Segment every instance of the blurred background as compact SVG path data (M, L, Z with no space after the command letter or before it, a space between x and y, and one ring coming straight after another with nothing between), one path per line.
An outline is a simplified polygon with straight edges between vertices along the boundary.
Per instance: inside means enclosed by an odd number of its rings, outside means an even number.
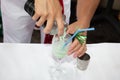
M120 41L120 0L101 0L101 1L95 13L91 22L90 28L91 27L95 27L95 31L88 32L87 41L88 44L95 43L107 42L112 43L119 43ZM72 0L71 3L71 11L70 24L74 22L75 20L76 22L76 6L77 0ZM33 33L33 34L32 38L31 43L40 43L40 31L35 29ZM2 31L3 31L2 29L3 25L2 27L2 22L1 13L0 15L0 43L4 42L3 41L3 35Z
M115 43L120 42L120 0L101 0L101 1L95 13L91 22L91 26L89 27L95 27L95 31L88 32L87 44L88 43L94 43L109 42L113 42ZM72 12L71 13L71 17L70 21L71 19L70 23L74 22L75 20L76 22L76 15L75 17L76 12L75 14L77 0L72 0L71 7Z

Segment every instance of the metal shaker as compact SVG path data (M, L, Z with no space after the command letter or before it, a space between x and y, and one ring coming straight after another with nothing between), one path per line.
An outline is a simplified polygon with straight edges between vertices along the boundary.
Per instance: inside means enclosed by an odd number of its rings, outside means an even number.
M88 66L90 59L90 55L86 53L82 56L81 57L77 57L77 68L81 70L86 70Z

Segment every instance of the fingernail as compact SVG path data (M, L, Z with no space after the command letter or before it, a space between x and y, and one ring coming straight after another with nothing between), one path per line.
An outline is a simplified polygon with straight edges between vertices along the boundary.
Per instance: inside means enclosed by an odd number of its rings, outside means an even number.
M76 58L77 58L78 55L76 54L75 53L73 57Z
M68 52L68 55L71 55L71 52Z
M80 54L79 57L81 57L85 54Z
M81 57L81 55L78 56Z

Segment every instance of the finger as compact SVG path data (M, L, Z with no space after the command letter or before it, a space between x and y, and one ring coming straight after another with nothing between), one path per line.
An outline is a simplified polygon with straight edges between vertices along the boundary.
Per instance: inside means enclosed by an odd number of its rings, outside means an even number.
M54 22L54 17L52 17L48 19L47 22L45 29L44 28L44 33L48 34L48 32L49 34L52 29Z
M58 22L58 34L59 36L63 35L64 31L64 26L62 21L60 22Z
M86 46L81 53L82 54L78 54L78 57L80 57L84 55L86 53L87 49Z
M68 34L73 34L75 32L70 26L69 24L67 31L65 32Z
M68 52L69 56L71 53L79 43L77 40L78 39L75 39L72 44L71 44L69 48Z
M69 53L73 53L79 50L81 46L82 45L78 45Z
M73 23L68 26L67 34L73 34L76 30L75 26L76 28L76 22Z
M64 31L64 22L62 16L62 12L58 14L56 20L58 27L58 35L63 35Z
M84 43L79 50L75 52L76 53L73 55L75 59L77 56L81 56L82 53L85 47L86 47Z
M33 17L31 18L35 21L37 21L38 20L40 16L39 15L35 13Z
M48 16L41 16L40 18L36 23L37 26L39 26L43 25L46 20L46 17Z

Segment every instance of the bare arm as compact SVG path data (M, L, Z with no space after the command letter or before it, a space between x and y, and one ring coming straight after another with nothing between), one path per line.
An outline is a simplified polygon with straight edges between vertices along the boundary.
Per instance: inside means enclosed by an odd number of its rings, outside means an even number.
M77 15L76 13L77 17L77 21L68 26L67 34L68 33L73 34L76 30L76 29L80 28L80 29L84 28L88 28L90 26L90 22L93 16L100 1L101 0L77 0ZM68 53L69 54L74 53L74 57L80 56L79 57L83 55L86 51L87 50L86 43L85 41L85 43L81 45L79 41L76 39L75 39L70 46ZM85 32L83 35L87 35Z
M44 33L48 34L51 30L53 26L54 21L56 21L58 26L58 35L62 35L64 30L64 27L62 17L62 8L59 2L59 0L35 0L35 5L34 3L35 7L35 13L33 17L32 17L34 21L38 20L36 23L37 26L41 26L45 21L47 21L46 28L45 26ZM39 18L40 16L40 20Z
M97 8L100 1L101 0L77 0L77 20L82 24L84 28L87 27L89 27L90 23L91 20L96 10L96 8Z

